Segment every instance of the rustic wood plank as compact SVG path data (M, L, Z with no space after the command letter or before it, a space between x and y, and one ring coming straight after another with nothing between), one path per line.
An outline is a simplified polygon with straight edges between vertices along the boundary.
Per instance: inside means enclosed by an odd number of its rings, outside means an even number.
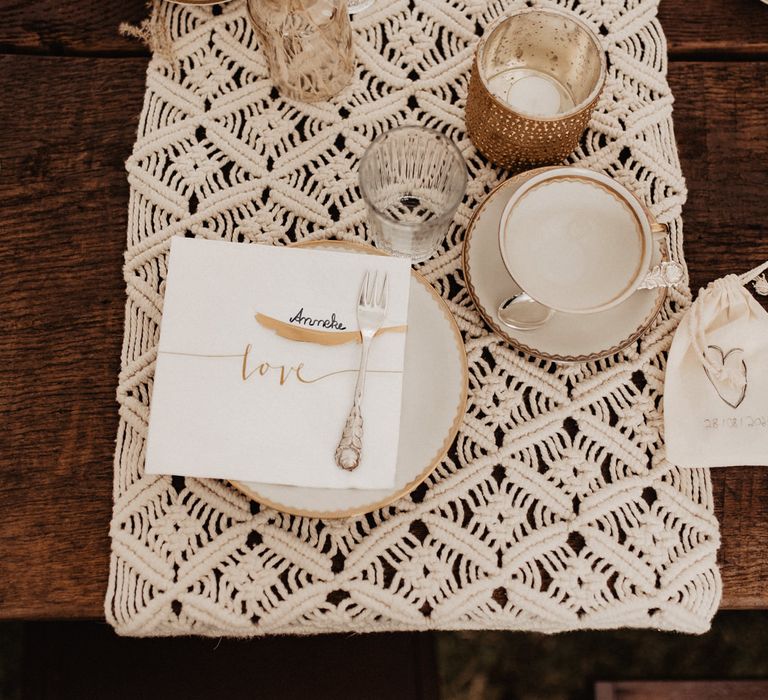
M146 0L40 0L31 4L27 0L0 0L0 14L4 18L0 28L0 46L7 52L21 49L54 54L93 53L145 53L146 49L137 42L119 35L116 29L122 21L137 23L147 14ZM670 55L705 56L721 53L746 56L768 55L768 9L757 0L698 0L693 4L688 0L661 0L659 16L668 40Z
M660 0L659 17L667 39L670 58L683 57L717 57L719 53L734 56L766 57L768 53L768 8L758 0L698 0L692 4L689 0Z
M139 55L149 52L139 41L120 35L118 28L122 21L137 24L148 14L148 0L43 0L32 3L25 0L0 0L0 15L4 19L0 26L0 45L3 53L24 50L57 55L80 53L127 53Z
M108 527L111 503L112 459L117 423L115 391L123 324L124 290L121 269L126 227L128 190L123 164L131 150L143 94L146 59L111 60L0 56L0 92L16 98L0 102L0 150L3 172L0 182L0 381L0 562L0 617L101 617L108 565Z
M125 235L127 191L123 162L129 153L142 100L145 59L101 59L0 56L0 87L16 99L0 104L0 149L4 172L0 184L0 304L0 512L0 554L4 570L0 582L0 617L100 617L106 583L113 445L117 419L114 395L121 338L124 296L120 267ZM695 285L768 259L768 241L762 234L768 174L760 167L768 154L762 125L768 99L764 64L681 63L670 66L670 78L677 97L676 124L684 170L689 177L690 198L685 210L688 259ZM768 563L763 544L768 540L768 484L760 468L715 471L717 508L722 522L725 605L732 607L768 606ZM738 107L734 95L744 98Z
M768 681L716 681L639 681L599 682L595 684L595 700L751 700L768 697Z
M689 188L688 202L684 210L685 251L694 290L722 275L745 271L768 258L768 239L765 235L768 212L766 196L768 177L765 165L768 160L768 143L765 114L768 109L768 65L759 63L694 63L682 62L669 65L669 81L675 97L674 119L680 157Z
M685 252L694 291L723 275L743 272L768 259L768 238L765 234L768 215L768 172L765 167L768 157L765 118L768 107L768 72L764 63L681 63L670 64L669 81L676 99L674 118L680 157L689 188L688 201L684 209ZM768 472L760 468L737 467L712 471L717 514L721 524L722 544L719 555L724 588L723 606L737 608L768 607L768 554L764 545L768 540Z
M768 475L765 468L745 467L734 467L725 469L713 470L712 475L716 514L721 524L722 543L718 555L724 589L722 607L740 609L768 609L768 555L765 548L768 538Z

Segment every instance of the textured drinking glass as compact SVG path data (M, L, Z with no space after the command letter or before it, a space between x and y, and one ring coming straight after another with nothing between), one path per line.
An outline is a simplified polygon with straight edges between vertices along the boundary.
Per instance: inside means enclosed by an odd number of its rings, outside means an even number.
M285 95L293 99L310 102L328 99L342 90L351 80L354 70L354 57L351 28L346 0L248 0L247 6L250 18L266 58L272 80Z
M409 257L415 262L421 262L429 258L437 249L465 192L468 172L460 152L450 139L435 130L411 126L397 128L380 135L372 142L361 161L359 176L361 191L368 207L373 237L378 246L392 253Z

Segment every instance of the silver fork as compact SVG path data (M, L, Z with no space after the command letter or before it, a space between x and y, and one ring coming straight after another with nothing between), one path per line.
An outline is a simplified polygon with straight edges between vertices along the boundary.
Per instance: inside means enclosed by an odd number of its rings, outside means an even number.
M335 452L335 459L338 466L350 472L359 466L362 453L363 423L362 408L365 380L369 351L373 338L385 320L388 301L388 281L385 273L381 287L378 287L378 272L371 275L368 271L362 280L357 312L358 323L362 338L361 360L355 388L353 404L345 424L341 438Z

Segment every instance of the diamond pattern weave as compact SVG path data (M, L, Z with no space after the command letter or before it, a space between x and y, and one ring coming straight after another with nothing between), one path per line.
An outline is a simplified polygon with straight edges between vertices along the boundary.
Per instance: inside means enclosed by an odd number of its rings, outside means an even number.
M155 46L135 148L127 164L131 190L125 273L128 297L119 391L120 422L115 460L112 556L105 615L120 633L130 635L221 635L472 628L554 631L579 628L650 627L703 633L717 607L722 589L715 556L720 539L707 470L678 470L665 460L660 409L666 351L690 292L673 292L653 329L624 352L600 362L560 366L523 355L489 332L471 303L460 272L461 242L471 211L506 174L483 161L465 135L463 117L471 57L482 29L504 12L533 4L567 6L598 30L610 60L606 90L573 162L607 173L636 192L673 231L673 255L682 260L681 208L686 196L673 134L664 37L656 17L657 0L572 0L522 3L511 0L381 0L353 20L358 64L353 84L328 103L304 104L283 99L272 86L241 1L214 7L155 6L151 26ZM459 145L470 170L470 187L439 255L420 268L448 303L464 335L470 365L470 400L465 420L450 453L424 485L391 506L366 516L326 522L282 514L255 504L224 482L143 475L143 458L170 238L179 235L282 245L301 239L367 240L366 216L356 179L358 161L374 135L402 123L420 123L443 131Z

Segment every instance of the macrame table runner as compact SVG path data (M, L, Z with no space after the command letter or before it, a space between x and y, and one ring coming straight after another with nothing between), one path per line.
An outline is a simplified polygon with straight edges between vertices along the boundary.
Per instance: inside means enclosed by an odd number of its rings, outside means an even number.
M471 303L460 272L461 241L472 210L505 174L483 161L465 134L463 115L471 59L479 34L497 16L527 3L498 0L378 0L372 9L353 18L358 66L354 82L329 103L303 104L283 99L272 86L241 1L210 8L157 4L147 29L154 46L136 144L127 166L131 191L125 269L127 304L119 390L120 421L115 458L112 552L105 616L122 635L247 635L279 633L483 628L552 631L582 628L647 627L694 632L706 631L722 592L715 554L720 540L707 470L678 470L665 460L660 409L667 348L691 293L673 290L657 323L639 342L605 361L560 366L523 355L489 332ZM223 481L146 476L142 468L170 239L175 235L275 244L330 237L367 240L366 213L357 186L357 164L366 147L379 132L406 122L423 124L446 132L462 150L470 171L469 190L439 255L419 268L448 302L465 338L470 368L470 402L455 445L428 481L390 508L337 522L294 517L257 505ZM656 14L658 0L566 0L559 3L582 15L601 35L610 63L605 93L573 161L609 174L638 194L672 230L672 255L682 261L681 207L686 195L673 137L672 98L666 79L666 45Z

